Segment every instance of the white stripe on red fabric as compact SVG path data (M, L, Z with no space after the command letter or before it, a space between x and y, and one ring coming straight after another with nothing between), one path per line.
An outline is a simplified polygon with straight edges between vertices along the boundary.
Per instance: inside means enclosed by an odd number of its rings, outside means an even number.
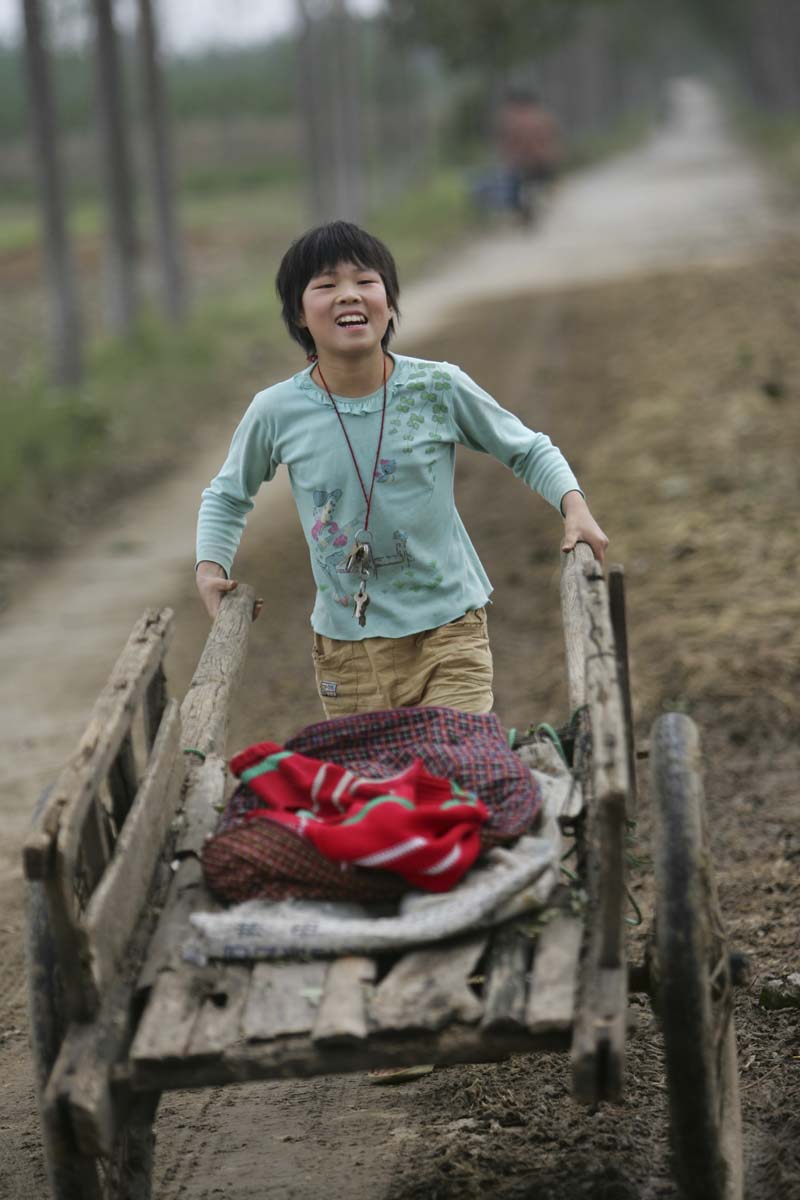
M447 855L437 863L421 872L423 875L432 876L442 874L451 868L459 859L461 851L460 845L456 844Z
M323 763L318 770L313 781L310 794L313 805L316 808L318 797L326 775L328 763Z
M331 798L332 802L338 807L340 811L344 811L343 806L339 803L340 799L351 781L354 777L354 773L345 769L344 773L333 791Z
M402 842L392 846L355 860L356 865L368 867L379 866L402 857L420 848L425 847L428 843L425 838L415 836Z

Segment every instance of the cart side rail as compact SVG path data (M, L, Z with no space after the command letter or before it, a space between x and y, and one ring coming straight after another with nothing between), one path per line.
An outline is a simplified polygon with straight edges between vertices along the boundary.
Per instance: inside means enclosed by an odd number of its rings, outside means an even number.
M173 610L146 610L135 626L91 712L86 729L50 791L45 803L34 819L23 846L23 859L26 877L30 880L47 880L55 871L55 851L59 830L68 825L81 827L87 818L97 824L96 817L91 812L102 782L107 776L114 806L114 815L121 823L135 793L137 783L131 727L134 713L144 704L149 743L152 748L165 706L164 656L173 632ZM102 836L97 828L96 839Z
M78 747L57 778L26 839L22 853L27 878L41 882L45 892L50 925L55 939L69 1020L92 1020L124 957L133 931L146 904L156 865L186 790L207 750L224 746L230 699L243 665L253 601L252 590L244 586L223 600L182 708L167 696L164 657L172 635L173 613L168 609L146 611L135 626L94 707Z
M584 705L586 696L585 657L581 580L586 569L592 569L595 561L590 545L579 541L572 551L562 553L560 591L562 625L564 642L568 700L570 714L574 714Z
M236 590L224 596L181 707L181 716L186 747L199 752L199 756L224 755L228 730L231 699L241 677L246 657L255 596L251 586L239 584Z
M608 588L601 567L586 544L580 543L562 561L562 606L570 709L586 737L579 740L574 768L581 776L585 809L581 817L586 850L589 909L580 969L579 991L572 1045L573 1091L576 1100L593 1105L602 1100L620 1101L624 1068L625 1015L627 1006L627 973L624 933L626 819L631 801L628 719L629 706L625 703L626 674L621 669Z

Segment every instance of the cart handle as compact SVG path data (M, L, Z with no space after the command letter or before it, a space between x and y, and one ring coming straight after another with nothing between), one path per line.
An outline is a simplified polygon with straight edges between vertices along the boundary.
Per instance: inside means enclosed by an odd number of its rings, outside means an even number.
M223 595L219 608L201 656L181 707L183 745L202 755L216 754L224 757L228 727L231 698L240 680L245 661L255 598L253 588L240 582L236 589Z
M595 558L590 546L584 542L578 542L572 550L563 551L561 557L561 580L560 587L562 623L565 648L569 712L573 713L586 703L585 656L580 579L580 575L588 573L593 567L601 571L600 565Z

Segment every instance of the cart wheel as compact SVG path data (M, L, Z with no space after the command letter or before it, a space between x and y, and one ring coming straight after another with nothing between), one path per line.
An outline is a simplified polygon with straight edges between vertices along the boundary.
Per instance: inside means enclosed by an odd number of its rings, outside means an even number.
M669 1096L671 1141L676 1179L685 1200L741 1200L743 1192L741 1122L729 952L721 920L706 835L698 732L690 718L671 712L658 719L651 732L651 778L654 801L655 886L654 1003L663 1030Z
M148 1096L138 1100L108 1162L81 1154L75 1143L68 1120L59 1111L47 1110L43 1103L44 1091L60 1050L67 1027L66 1009L55 943L50 924L43 884L35 882L29 885L26 944L28 971L28 999L31 1047L40 1112L43 1147L52 1200L150 1200L154 1138L152 1128L157 1098Z

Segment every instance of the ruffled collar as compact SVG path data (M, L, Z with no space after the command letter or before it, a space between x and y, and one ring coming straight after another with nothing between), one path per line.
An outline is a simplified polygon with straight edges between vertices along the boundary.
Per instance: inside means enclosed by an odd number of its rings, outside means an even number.
M380 410L383 403L383 385L366 397L341 397L334 392L335 403L340 412L351 413L368 413ZM295 386L322 406L331 407L331 402L327 394L315 384L311 377L313 363L293 376ZM404 356L391 353L395 368L387 381L387 404L391 399L394 391L406 381L410 367L410 360Z

